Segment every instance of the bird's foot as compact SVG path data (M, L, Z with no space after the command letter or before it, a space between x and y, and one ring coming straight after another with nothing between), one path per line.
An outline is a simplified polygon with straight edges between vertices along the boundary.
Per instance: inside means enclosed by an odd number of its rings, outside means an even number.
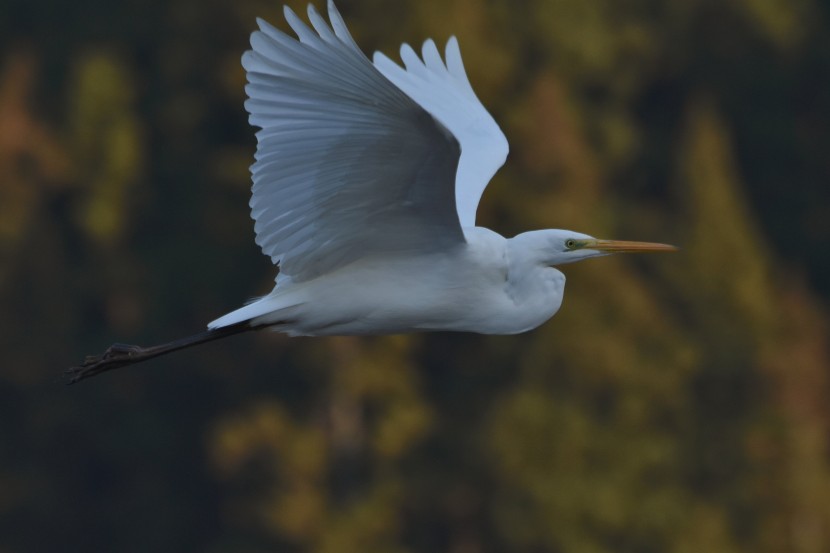
M106 351L101 354L87 356L81 365L71 367L65 371L69 384L73 384L87 378L94 376L103 372L134 363L140 359L145 350L140 346L116 343L109 347Z

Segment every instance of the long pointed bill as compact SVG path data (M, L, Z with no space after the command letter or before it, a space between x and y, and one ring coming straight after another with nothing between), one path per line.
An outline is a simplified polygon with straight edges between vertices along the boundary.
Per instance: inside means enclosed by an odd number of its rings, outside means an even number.
M608 240L587 240L583 248L597 250L610 253L640 253L663 252L671 252L679 250L676 246L659 243L628 241Z

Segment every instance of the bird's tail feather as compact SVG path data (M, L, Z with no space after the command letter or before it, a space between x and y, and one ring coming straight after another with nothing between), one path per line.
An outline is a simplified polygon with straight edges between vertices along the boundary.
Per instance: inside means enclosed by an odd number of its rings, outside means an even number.
M260 298L218 318L208 324L208 329L217 329L245 322L253 322L257 325L269 325L277 323L284 323L290 319L291 312L297 307L296 303L286 301L284 296L271 294Z

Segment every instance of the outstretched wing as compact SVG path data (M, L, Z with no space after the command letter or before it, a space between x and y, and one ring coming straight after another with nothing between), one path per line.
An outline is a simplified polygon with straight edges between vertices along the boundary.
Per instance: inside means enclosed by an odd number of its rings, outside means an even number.
M492 177L504 163L509 149L507 140L497 124L478 99L470 84L463 65L457 40L452 36L447 43L445 53L446 65L442 60L434 42L427 39L422 48L422 60L408 44L402 45L400 53L406 69L401 67L379 52L374 53L374 64L383 74L427 111L452 133L461 145L461 156L456 177L456 201L461 227L475 227L475 215L481 195Z
M286 7L284 11L287 22L297 34L299 42L259 19L259 30L250 35L252 48L241 58L248 78L246 107L251 125L258 126L256 160L252 167L253 193L250 204L255 222L256 241L286 277L299 281L311 279L363 257L394 254L405 255L449 249L465 243L456 209L455 181L460 151L458 141L426 111L379 72L357 47L332 1L328 3L331 28L311 5L307 11L313 30Z

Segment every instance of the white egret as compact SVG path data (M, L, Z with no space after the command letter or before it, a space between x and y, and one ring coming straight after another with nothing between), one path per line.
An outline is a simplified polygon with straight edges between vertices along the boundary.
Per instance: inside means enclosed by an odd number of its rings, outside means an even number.
M210 323L206 332L149 348L117 344L68 371L72 382L118 367L247 330L269 328L295 336L391 334L421 331L462 331L489 334L514 334L533 329L552 317L561 305L566 278L555 266L618 252L670 251L676 248L663 244L602 240L570 230L537 230L508 239L475 223L476 208L486 185L507 157L508 144L501 130L477 98L466 75L456 38L449 38L443 60L433 40L425 41L420 57L406 44L401 47L402 68L379 52L371 62L355 44L332 1L328 2L330 25L309 5L310 28L286 7L285 18L299 39L294 39L261 20L241 61L248 77L246 106L251 124L258 127L251 204L258 246L280 267L273 292Z

